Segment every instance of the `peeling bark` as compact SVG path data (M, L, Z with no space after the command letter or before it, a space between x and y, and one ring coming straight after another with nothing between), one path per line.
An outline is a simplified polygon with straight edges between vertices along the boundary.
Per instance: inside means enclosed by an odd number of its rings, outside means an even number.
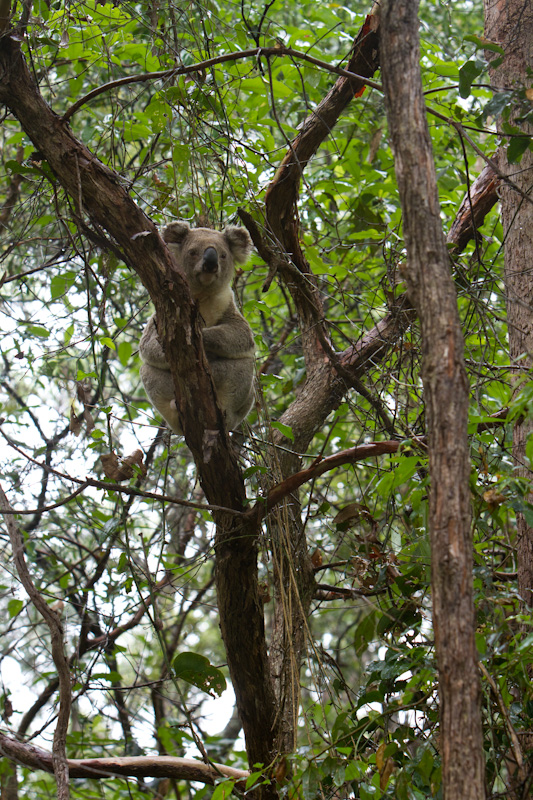
M112 757L88 759L68 759L70 778L86 778L101 779L117 775L140 778L153 777L170 777L199 782L212 785L222 776L242 783L240 788L244 788L245 781L249 772L219 764L208 764L190 759L167 756L160 757L140 756L138 757ZM51 753L33 745L24 743L0 733L0 753L16 762L37 770L42 770L53 773L53 757Z

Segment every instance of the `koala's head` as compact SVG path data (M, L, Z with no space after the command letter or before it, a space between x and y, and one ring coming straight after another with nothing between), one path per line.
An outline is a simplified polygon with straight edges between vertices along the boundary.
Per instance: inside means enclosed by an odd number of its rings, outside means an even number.
M249 234L243 227L229 226L221 232L205 228L191 228L187 222L179 221L170 224L164 229L162 234L178 266L186 275L193 297L212 292L218 292L231 284L235 265L244 263L250 255L252 244Z

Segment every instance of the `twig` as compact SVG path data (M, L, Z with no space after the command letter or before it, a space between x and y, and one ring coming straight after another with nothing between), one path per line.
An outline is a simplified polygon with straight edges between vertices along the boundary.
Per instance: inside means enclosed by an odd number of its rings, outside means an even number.
M524 199L533 205L533 198L526 193L503 172L493 158L488 157L467 133L463 125L426 105L426 111L433 116L442 120L456 129L459 135L464 137L478 156L489 166L491 167L498 177L506 183L520 195Z
M521 782L525 780L524 759L522 751L518 737L512 723L509 712L506 706L500 691L496 683L482 662L478 662L480 670L490 686L493 692L505 722L510 741L510 745L517 765L518 777Z
M61 472L35 459L18 447L0 428L0 432L11 447L22 456L48 473L58 477L78 484L84 489L89 486L109 491L120 492L127 495L147 498L179 505L190 508L212 511L221 511L238 516L242 513L219 505L203 504L184 500L166 495L159 494L92 478L79 479ZM63 501L53 506L30 510L16 509L5 510L4 514L23 515L41 513L69 501L80 492L74 492Z
M381 442L372 442L342 451L321 460L317 460L308 468L293 474L270 489L266 497L258 501L246 514L252 516L259 514L261 518L284 498L299 488L302 484L344 464L355 463L363 459L376 457L380 455L396 453L403 442L398 441L383 441ZM415 441L424 444L424 439L420 438Z

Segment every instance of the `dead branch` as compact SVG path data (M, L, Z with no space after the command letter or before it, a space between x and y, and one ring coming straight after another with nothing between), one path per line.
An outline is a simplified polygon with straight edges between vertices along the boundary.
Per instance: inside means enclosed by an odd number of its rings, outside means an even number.
M66 762L71 778L86 778L99 779L120 776L138 778L155 777L169 777L212 785L222 777L236 781L241 789L245 789L245 782L250 772L218 764L208 764L190 759L166 756L139 756L137 757L116 757L85 759L70 759ZM53 773L53 758L52 754L36 746L13 739L0 733L0 751L2 755L18 763L34 769Z
M482 225L486 215L498 200L498 189L501 183L501 179L494 171L490 165L486 165L473 184L470 191L463 200L447 236L447 243L453 244L453 252L461 252L477 232L478 228Z

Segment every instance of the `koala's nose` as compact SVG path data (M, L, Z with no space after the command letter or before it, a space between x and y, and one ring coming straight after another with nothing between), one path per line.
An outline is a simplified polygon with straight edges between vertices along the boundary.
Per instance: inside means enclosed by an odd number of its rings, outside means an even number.
M204 252L203 256L202 267L203 271L210 273L217 271L218 267L218 254L215 248L209 246Z

